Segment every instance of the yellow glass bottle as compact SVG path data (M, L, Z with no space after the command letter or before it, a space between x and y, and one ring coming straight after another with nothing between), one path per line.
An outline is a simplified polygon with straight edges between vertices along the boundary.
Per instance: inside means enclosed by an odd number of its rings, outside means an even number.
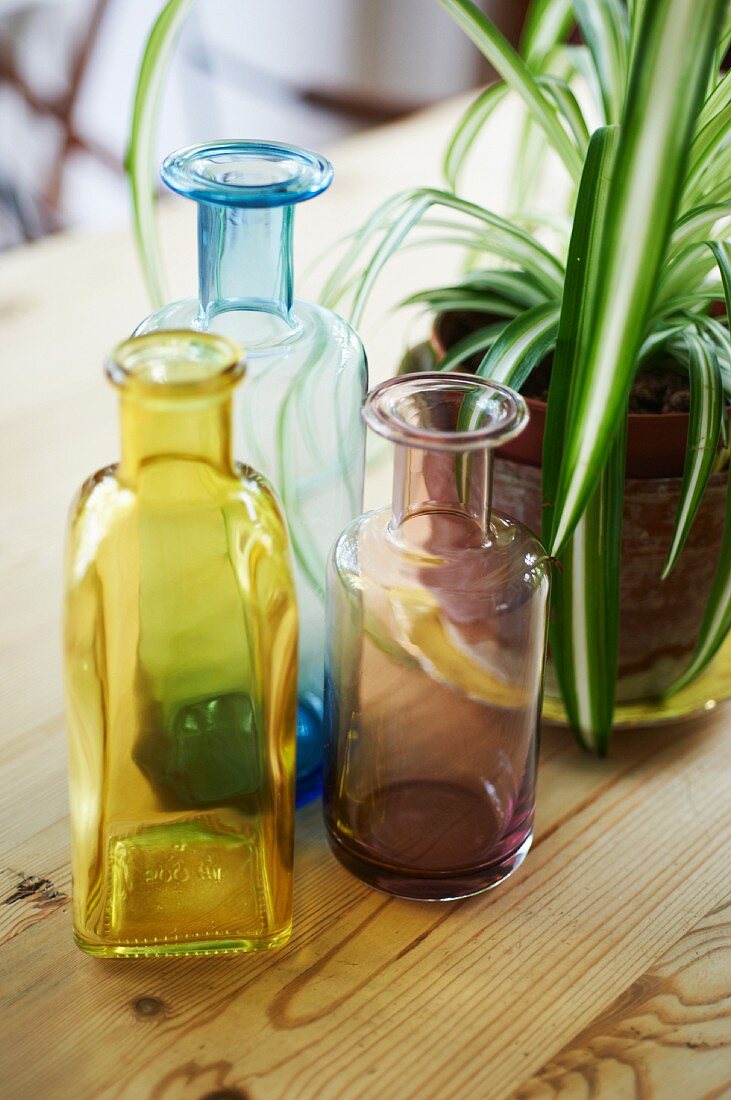
M122 457L120 463L97 472L83 485L70 513L66 564L65 647L71 808L75 937L82 950L105 957L210 953L274 947L286 941L291 929L297 614L285 526L270 488L254 471L235 465L231 455L231 395L244 370L239 347L221 336L170 330L128 340L117 348L106 370L121 396Z

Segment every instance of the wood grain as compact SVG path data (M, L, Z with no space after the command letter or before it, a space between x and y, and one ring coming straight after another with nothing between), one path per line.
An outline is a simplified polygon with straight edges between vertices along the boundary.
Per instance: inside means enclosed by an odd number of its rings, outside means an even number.
M347 876L326 853L316 809L301 814L298 840L296 933L290 946L275 955L243 959L110 965L80 956L69 940L66 908L45 909L32 894L15 902L37 917L5 947L0 974L9 1019L4 1030L17 1095L35 1095L72 1076L79 1096L201 1098L214 1088L243 1088L250 1097L371 1096L504 1096L544 1065L562 1045L642 977L647 959L661 957L728 893L728 864L709 864L705 832L696 826L699 797L720 841L728 842L728 812L723 788L709 803L704 793L709 776L731 767L731 744L712 721L703 728L655 732L639 745L628 740L608 765L579 758L563 733L550 734L542 774L537 848L511 887L473 901L447 906L409 905L374 894ZM27 1062L26 1053L40 1004L49 1026L44 1058ZM660 819L646 813L646 791L651 776ZM702 1080L719 1085L719 1064L709 1063ZM154 1042L139 1043L142 1025L154 1028ZM113 1035L114 1060L99 1040ZM677 874L678 852L683 852L682 876ZM663 820L662 843L658 845L658 820ZM549 795L561 783L561 799ZM587 801L588 783L598 794ZM48 848L53 837L38 838Z
M5 257L0 264L0 322L3 338L3 399L0 403L0 840L0 1094L18 1098L145 1100L400 1100L577 1098L685 1100L729 1094L729 1037L731 849L729 712L720 710L699 722L618 736L609 761L582 756L565 732L546 730L541 750L536 846L512 882L496 892L462 903L432 906L387 899L350 878L329 855L316 806L297 815L295 931L290 945L276 953L249 957L110 963L84 957L73 945L70 926L66 774L59 648L60 563L65 508L80 479L116 456L116 409L99 369L104 353L145 313L140 282L127 234L92 238L60 237ZM300 261L304 266L394 188L437 180L438 157L459 105L451 105L397 126L351 140L333 152L340 179L331 197L309 205L301 218ZM366 336L374 379L388 375L403 346L403 318L381 323L378 308L422 284L450 277L442 257L419 251L386 277ZM183 293L195 235L182 206L165 212L164 231L176 293ZM370 475L368 502L382 502L389 492L386 464Z
M728 979L731 950L731 904L725 901L701 920L571 1042L514 1093L514 1100L583 1100L590 1097L635 1096L643 1100L659 1096L683 1095L684 1100L708 1100L712 1097L731 1096L731 986ZM709 1090L710 1081L719 1083Z

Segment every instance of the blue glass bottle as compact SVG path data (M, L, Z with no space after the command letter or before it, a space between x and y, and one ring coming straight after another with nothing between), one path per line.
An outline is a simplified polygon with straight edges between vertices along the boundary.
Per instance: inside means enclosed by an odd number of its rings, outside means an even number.
M322 699L325 634L324 596L327 553L340 532L362 509L364 431L359 412L366 385L366 360L360 339L343 319L321 306L293 298L293 226L295 205L326 190L334 174L328 161L312 152L273 142L237 141L200 145L171 154L162 165L162 179L173 190L198 204L199 297L170 304L144 320L138 333L164 328L209 330L234 338L246 349L249 377L236 409L235 454L267 476L279 495L287 519L294 556L300 620L297 744L297 797L300 804L320 791L322 759Z

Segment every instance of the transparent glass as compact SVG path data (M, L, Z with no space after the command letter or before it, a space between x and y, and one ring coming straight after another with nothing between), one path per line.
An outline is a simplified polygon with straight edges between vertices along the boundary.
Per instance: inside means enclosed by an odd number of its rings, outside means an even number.
M430 373L394 379L373 390L363 412L370 427L395 443L393 506L362 515L345 530L334 547L328 571L328 645L325 705L325 822L332 851L347 868L372 886L409 899L444 900L467 896L498 884L522 862L531 842L549 584L548 562L542 546L525 527L491 511L492 449L521 430L528 416L522 398L501 386L465 375Z
M287 941L291 926L297 635L296 599L285 527L272 491L255 471L235 465L231 453L232 393L243 372L240 349L226 338L189 332L172 332L131 339L118 348L106 371L121 397L122 461L89 477L71 508L66 555L65 644L75 936L81 949L98 956L193 954L272 947Z
M342 528L362 510L364 431L359 412L366 386L366 363L361 341L341 317L317 305L293 298L293 206L323 192L332 180L332 168L324 158L305 150L269 142L237 141L196 146L171 155L163 163L162 176L169 188L196 201L198 207L199 297L171 304L145 320L138 331L186 327L233 336L247 352L247 381L235 417L235 453L264 474L273 485L283 505L293 548L300 620L297 755L298 801L303 802L321 790L322 706L325 633L324 591L327 554Z

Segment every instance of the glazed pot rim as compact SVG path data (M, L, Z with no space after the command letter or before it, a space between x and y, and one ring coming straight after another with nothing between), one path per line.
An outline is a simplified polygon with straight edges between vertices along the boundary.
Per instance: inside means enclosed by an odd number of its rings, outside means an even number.
M668 412L628 412L627 417L627 440L626 477L651 480L682 477L685 468L687 439L690 428L690 412L672 411ZM507 444L505 457L525 465L541 467L543 451L543 433L547 415L548 403L540 398L522 394L530 415L527 431L516 440ZM445 345L442 339L442 325L448 314L443 313L434 315L431 332L431 344L438 358L445 354Z
M633 475L625 475L625 484L633 486L634 493L638 499L643 492L650 499L656 498L658 492L663 492L667 488L673 491L682 481L682 474L676 475L667 475L663 474L655 476ZM542 465L523 460L511 454L505 454L498 452L498 459L502 466L510 466L524 470L532 470L540 478ZM709 484L723 484L726 480L728 471L725 469L711 474L709 478Z
M659 418L668 419L672 419L677 422L689 420L690 412L671 411L669 412L634 412L630 411L627 416L635 422L649 421L653 421ZM523 395L525 401L529 407L533 406L538 410L547 411L547 402L538 398ZM728 406L731 407L731 401Z
M690 417L690 412L675 411L667 412L635 412L629 411L628 418L635 423L652 422L660 418L678 423L685 422L689 423ZM444 355L446 348L439 332L439 325L442 319L448 315L445 311L434 315L431 328L431 340L437 354ZM543 412L547 411L547 402L541 399L521 394L528 406ZM731 401L726 404L731 408Z

